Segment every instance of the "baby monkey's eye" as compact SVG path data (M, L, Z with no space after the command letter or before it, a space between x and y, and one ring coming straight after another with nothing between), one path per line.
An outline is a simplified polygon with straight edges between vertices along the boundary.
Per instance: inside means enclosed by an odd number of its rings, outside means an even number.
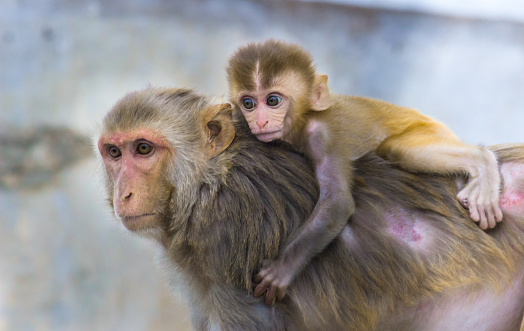
M267 105L270 106L277 106L282 100L281 98L275 95L269 95L266 100Z
M108 154L113 158L119 158L117 157L121 156L121 152L116 146L112 146L108 148Z
M152 150L153 149L152 146L146 143L140 143L137 147L137 153L142 155L146 155L150 153Z
M250 110L254 108L255 107L255 103L253 99L249 97L245 97L247 98L242 99L242 104L245 109Z

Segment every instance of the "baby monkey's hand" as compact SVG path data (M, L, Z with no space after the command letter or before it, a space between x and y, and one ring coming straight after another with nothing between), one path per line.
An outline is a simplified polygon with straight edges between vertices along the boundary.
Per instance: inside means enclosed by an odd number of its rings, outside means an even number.
M275 261L271 262L265 261L264 265L258 274L254 278L254 282L257 284L254 293L254 297L261 297L265 294L265 303L269 305L274 304L275 300L282 300L290 283L292 278L292 274L289 269L289 266L280 266Z

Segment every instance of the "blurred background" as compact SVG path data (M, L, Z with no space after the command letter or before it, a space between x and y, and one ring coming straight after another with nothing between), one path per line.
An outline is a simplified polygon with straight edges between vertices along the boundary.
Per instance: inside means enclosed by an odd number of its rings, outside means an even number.
M156 261L156 248L153 243L131 236L113 217L105 202L90 139L105 113L125 93L149 85L197 88L202 93L226 96L227 90L224 67L229 56L236 48L248 42L276 38L301 44L313 54L319 71L328 74L331 90L340 93L368 96L415 108L447 124L462 139L473 144L492 144L524 141L524 2L517 0L383 0L285 1L81 0L0 0L0 330L189 330L190 326L186 307L170 295L163 272Z

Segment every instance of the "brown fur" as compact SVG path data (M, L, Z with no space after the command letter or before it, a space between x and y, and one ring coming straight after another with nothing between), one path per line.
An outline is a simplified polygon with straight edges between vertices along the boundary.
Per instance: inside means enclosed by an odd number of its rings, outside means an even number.
M355 162L355 195L356 209L351 222L335 240L305 268L292 285L289 296L271 307L252 297L252 278L262 265L263 260L276 258L287 240L295 234L318 200L318 190L311 168L301 155L293 151L284 143L263 144L253 137L242 117L235 112L235 138L229 147L214 157L208 158L203 123L211 101L188 90L150 88L129 94L115 105L104 121L104 132L140 127L147 128L162 122L162 129L154 128L172 142L173 158L166 167L163 185L171 186L171 197L164 207L163 221L157 238L165 250L166 262L171 273L176 274L191 307L193 326L200 331L219 326L225 330L365 330L399 328L387 323L424 300L437 300L442 293L452 293L456 289L487 289L495 286L503 289L519 271L524 270L524 218L514 216L489 233L484 232L470 222L466 213L454 197L457 190L454 180L447 178L410 174L371 154ZM414 248L387 232L387 215L402 209L418 216L420 221L432 228L426 239L431 245L428 249ZM494 148L504 160L524 161L524 147L502 147ZM107 177L108 197L112 200L111 179ZM516 331L522 317L511 322ZM344 237L349 234L353 237L349 247ZM410 330L407 323L401 329Z
M304 81L309 82L308 89L311 89L315 74L315 70L309 54L305 55L303 50L283 47L284 43L280 41L272 40L268 40L264 45L255 43L248 44L248 46L237 51L232 57L227 70L229 80L239 82L238 87L248 90L252 90L256 88L257 84L254 74L261 74L261 83L263 88L268 88L274 85L273 79L283 72L289 71L293 71L301 74Z
M229 59L228 72L231 100L242 112L253 134L262 141L284 140L303 153L313 162L321 194L315 208L298 234L278 259L266 264L255 278L260 283L255 290L255 296L265 295L267 304L283 297L287 288L305 265L337 236L355 210L352 186L354 182L352 162L370 152L374 152L407 170L445 175L467 174L470 180L456 196L468 207L472 218L479 222L482 229L492 228L503 219L499 205L499 193L500 181L495 155L489 150L464 144L444 125L415 110L368 98L330 93L327 84L327 76L315 73L310 54L297 45L270 40L263 43L252 44L242 47ZM269 105L267 99L276 95L281 101L274 105Z

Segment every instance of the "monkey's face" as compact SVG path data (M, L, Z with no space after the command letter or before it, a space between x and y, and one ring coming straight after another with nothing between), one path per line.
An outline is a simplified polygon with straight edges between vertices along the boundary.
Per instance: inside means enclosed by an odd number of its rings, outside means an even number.
M281 138L286 133L284 121L290 107L290 101L288 97L275 90L263 90L259 91L250 91L242 94L237 101L243 114L246 119L253 134L260 140L266 142Z
M131 131L114 133L102 135L98 142L98 148L103 160L108 175L108 179L113 188L112 201L115 215L119 218L127 229L131 231L138 231L154 229L160 227L170 194L169 186L164 175L166 166L172 154L169 145L166 140L151 130L142 129Z
M284 138L291 128L294 109L297 102L303 99L301 87L301 81L297 80L297 76L292 73L286 75L282 75L273 80L273 85L267 88L263 88L259 78L256 82L256 89L249 91L238 91L236 101L250 127L251 132L261 141L267 142Z
M231 144L236 134L232 116L232 107L229 103L215 104L189 90L165 88L149 88L139 91L131 92L118 101L104 119L102 130L103 134L98 138L97 146L105 168L106 190L110 204L115 214L130 231L158 239L172 226L173 214L180 211L183 215L185 208L193 202L190 188L197 187L208 161L222 152Z

